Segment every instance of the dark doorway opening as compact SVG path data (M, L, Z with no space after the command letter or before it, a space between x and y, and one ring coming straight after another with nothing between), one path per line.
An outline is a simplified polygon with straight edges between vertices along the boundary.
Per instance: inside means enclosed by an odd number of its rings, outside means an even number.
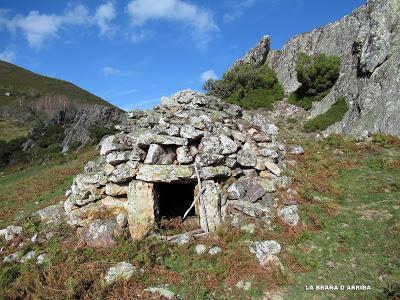
M164 218L171 219L182 217L191 205L194 199L194 192L196 184L194 183L185 184L165 183L157 184L158 199L159 209L159 218L160 220ZM192 208L188 215L189 216L195 216L195 210L196 209Z

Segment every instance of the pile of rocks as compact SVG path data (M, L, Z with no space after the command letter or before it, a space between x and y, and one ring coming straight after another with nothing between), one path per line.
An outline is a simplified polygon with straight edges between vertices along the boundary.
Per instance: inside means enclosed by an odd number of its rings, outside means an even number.
M193 202L200 226L205 232L215 231L224 218L230 214L244 214L268 222L272 209L278 209L275 195L276 189L288 187L290 179L282 175L281 166L285 156L286 147L276 139L278 128L266 120L261 114L242 111L240 107L223 102L217 98L189 90L184 90L168 98L162 98L160 105L149 111L131 111L124 122L116 126L121 132L103 139L100 144L100 158L85 165L85 171L75 178L67 196L64 206L69 224L80 227L79 234L89 240L97 239L107 244L113 236L122 234L127 226L133 239L141 239L149 233L159 219L159 184L192 184L194 188L194 197Z

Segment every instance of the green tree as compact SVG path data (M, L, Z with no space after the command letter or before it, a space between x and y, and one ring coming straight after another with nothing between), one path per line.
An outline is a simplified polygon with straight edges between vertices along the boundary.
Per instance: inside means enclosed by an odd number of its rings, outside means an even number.
M221 80L214 80L206 82L203 88L207 91L209 95L214 95L228 102L237 104L245 108L252 109L262 107L269 109L272 108L272 102L283 99L284 91L278 80L274 71L266 65L257 68L249 64L243 64L232 69L225 73Z
M303 53L300 53L297 58L296 67L297 78L301 85L298 89L289 96L289 102L310 110L313 102L322 100L327 95L338 79L340 72L340 59L335 56L330 56L322 53L311 56Z

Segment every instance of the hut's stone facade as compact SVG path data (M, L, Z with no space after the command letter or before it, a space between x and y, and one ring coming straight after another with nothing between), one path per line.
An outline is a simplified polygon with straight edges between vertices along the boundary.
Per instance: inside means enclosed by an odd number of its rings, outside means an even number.
M131 236L135 240L143 238L154 228L168 205L181 216L193 204L193 211L199 219L199 226L206 232L214 232L228 214L241 213L254 218L258 218L268 223L271 209L274 209L274 196L277 186L285 186L290 182L289 178L281 176L280 166L285 155L285 146L276 139L278 128L266 120L261 114L244 112L237 106L226 103L217 98L189 90L185 90L167 98L163 98L160 105L149 111L131 111L124 122L116 127L121 131L114 135L104 138L100 144L100 158L87 164L84 172L76 177L71 188L67 193L67 199L64 206L70 224L78 226L87 234L94 222L115 222L113 234L117 234L127 226Z

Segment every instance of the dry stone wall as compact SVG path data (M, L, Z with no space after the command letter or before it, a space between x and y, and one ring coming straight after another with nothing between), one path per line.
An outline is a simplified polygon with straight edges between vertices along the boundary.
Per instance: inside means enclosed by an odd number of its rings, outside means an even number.
M278 187L285 187L290 183L290 179L281 175L280 166L285 156L285 146L277 140L278 128L266 120L261 114L244 112L240 107L223 102L217 98L189 90L185 90L167 98L163 98L160 105L149 111L132 110L125 121L116 127L120 133L104 138L100 144L100 155L98 159L87 164L83 173L77 176L68 192L64 207L70 224L80 227L79 231L83 238L93 239L93 224L99 225L99 221L114 222L113 235L119 235L127 226L133 239L142 239L153 229L160 217L158 201L160 196L157 184L192 184L195 188L193 201L201 229L207 232L214 232L228 214L240 213L268 222L271 210L274 209L274 193ZM108 235L104 240L109 241ZM173 191L170 197L174 197Z

